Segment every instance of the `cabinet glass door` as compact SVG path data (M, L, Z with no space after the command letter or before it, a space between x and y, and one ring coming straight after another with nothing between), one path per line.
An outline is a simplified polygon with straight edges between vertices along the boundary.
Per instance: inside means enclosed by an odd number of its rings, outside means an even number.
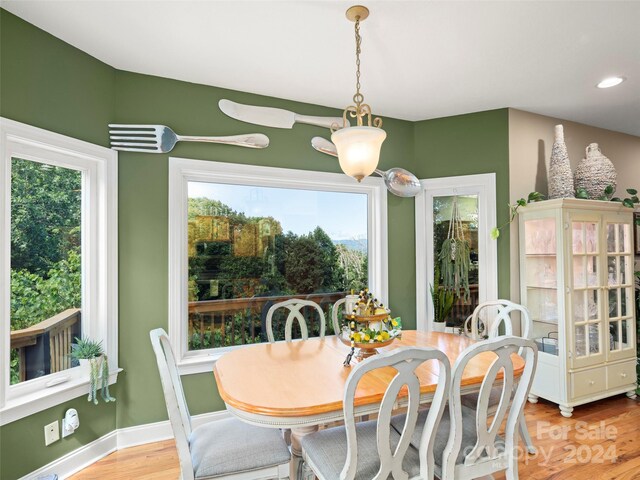
M627 223L621 223L607 222L605 230L607 250L606 254L607 276L607 287L608 291L606 312L607 314L608 326L606 334L609 358L626 357L631 349L635 348L634 333L632 328L634 311L633 260L631 233L631 225Z
M558 284L556 216L546 218L532 218L524 221L523 243L524 251L524 280L526 291L526 304L533 322L533 333L538 340L540 351L553 355L558 355L559 350L558 339L558 321L559 317Z
M572 271L570 276L571 286L571 317L568 323L573 344L571 349L573 353L572 362L573 366L582 366L600 362L603 351L603 311L602 307L603 277L599 272L601 255L600 234L600 221L571 221L571 261Z

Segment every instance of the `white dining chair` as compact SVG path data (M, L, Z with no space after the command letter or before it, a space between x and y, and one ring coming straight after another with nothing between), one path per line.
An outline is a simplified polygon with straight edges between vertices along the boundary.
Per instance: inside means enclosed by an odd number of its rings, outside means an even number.
M193 429L180 378L167 334L162 328L150 331L151 341L156 358L167 409L177 448L181 473L181 480L203 480L208 479L231 480L248 480L285 479L289 478L290 453L278 429L263 428L250 425L233 418L214 421Z
M442 480L463 480L484 477L505 469L507 480L518 480L518 426L531 385L536 366L537 348L534 341L513 336L504 336L482 341L470 346L461 353L454 365L448 402L434 442L435 474ZM485 375L480 390L478 407L473 409L462 404L462 379L464 370L473 359L486 352L493 352L496 356ZM492 415L488 408L489 400L499 373L503 376L499 403ZM512 359L512 354L519 354L524 360L524 370L519 378L515 379ZM416 450L421 448L421 432L418 428L413 434L411 445ZM404 415L392 418L392 424L398 432L403 427ZM425 416L430 415L430 410L424 410L420 415ZM502 437L498 434L504 426Z
M343 404L345 425L327 429L302 437L301 444L306 471L311 470L319 480L360 480L415 479L432 480L434 473L433 443L449 389L450 379L450 362L444 353L434 348L415 348L402 348L368 358L354 367L346 381ZM380 405L377 419L356 424L354 398L358 384L364 375L373 370L391 367L396 370L395 375L390 379ZM419 417L420 383L415 370L426 361L437 362L438 381L429 415ZM399 393L405 386L408 400L406 420L398 432L391 425L391 414L396 405ZM417 450L410 447L410 442L415 433L417 421L421 421L421 447Z
M480 340L486 338L494 338L500 334L500 328L503 327L505 335L513 335L513 328L514 322L512 316L513 312L521 315L521 333L519 336L523 338L529 338L530 331L532 327L530 316L527 309L522 305L503 299L490 301L484 302L476 307L473 312L465 321L463 329L463 333L467 336L475 340Z
M514 322L512 315L517 312L520 316L521 333L520 337L528 339L532 328L532 322L528 310L523 306L510 301L501 299L482 303L475 308L473 314L466 320L464 329L470 337L476 340L480 340L485 336L489 338L496 338L501 335L501 327L506 335L513 335L513 328ZM520 420L520 433L529 454L533 454L537 452L527 427L525 415L523 414ZM501 387L496 386L489 397L489 409L492 413L497 407L500 397ZM478 401L478 393L471 393L463 396L463 404L471 408L476 408Z
M341 298L333 304L331 313L332 319L332 324L333 330L335 335L340 335L342 331L340 327L339 314L340 309L342 309L344 314L345 302L346 304L346 298Z
M302 313L302 308L309 307L318 313L320 325L320 335L321 339L325 336L326 322L324 313L320 305L310 300L296 299L292 299L280 302L271 306L268 311L266 317L266 325L267 335L269 343L274 343L275 339L273 329L273 317L275 312L283 307L290 311L286 319L285 326L285 341L289 342L292 341L292 331L294 320L297 320L299 325L302 339L304 340L308 339L308 329L305 318Z

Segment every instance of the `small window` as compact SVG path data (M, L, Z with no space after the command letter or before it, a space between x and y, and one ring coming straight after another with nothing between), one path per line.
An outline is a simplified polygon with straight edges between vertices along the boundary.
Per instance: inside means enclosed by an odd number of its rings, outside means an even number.
M327 334L332 334L331 311L333 304L351 290L369 285L382 293L386 276L382 249L386 242L386 225L385 216L386 191L380 179L370 179L359 185L344 175L176 159L170 159L170 250L175 270L170 271L170 333L183 366L208 360L228 348L267 341L265 326L266 312L274 303L292 298L312 300L321 306L327 319ZM316 311L302 311L307 320L310 336L319 334L320 326ZM284 338L282 322L274 320L276 340ZM195 369L182 367L184 374Z
M112 150L1 118L2 166L0 173L0 232L0 329L3 347L0 374L0 406L3 424L88 392L88 378L84 378L69 355L75 338L88 337L101 341L109 360L111 373L117 371L117 154Z

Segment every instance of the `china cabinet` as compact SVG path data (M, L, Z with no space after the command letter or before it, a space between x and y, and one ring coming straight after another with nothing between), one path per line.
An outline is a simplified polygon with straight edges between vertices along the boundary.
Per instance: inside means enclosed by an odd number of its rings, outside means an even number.
M533 404L541 397L558 404L563 416L570 417L575 406L624 392L633 399L636 385L636 358L634 288L633 210L614 202L571 199L557 199L527 205L520 210L519 221L521 302L529 309L533 323L533 335L539 347L538 366L529 398Z

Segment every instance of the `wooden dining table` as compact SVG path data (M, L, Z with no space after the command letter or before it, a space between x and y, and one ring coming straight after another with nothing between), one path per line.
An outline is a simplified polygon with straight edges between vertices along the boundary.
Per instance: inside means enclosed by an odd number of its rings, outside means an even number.
M352 369L342 364L350 350L336 335L323 338L252 345L226 353L215 363L214 374L220 394L230 412L245 422L266 427L291 429L291 480L299 476L301 455L300 440L303 436L316 431L320 425L343 419L343 400L345 383ZM404 347L434 347L444 352L453 366L460 353L475 342L467 337L439 332L403 331L402 337L379 351L388 351ZM389 367L370 372L359 382L354 401L356 416L377 413L382 398L395 370ZM477 391L490 365L496 357L492 352L486 352L473 359L465 369L462 379L462 393ZM423 363L416 371L421 387L421 402L430 402L438 382L439 368L437 361ZM524 368L524 360L515 354L513 358L515 375L520 376ZM399 398L399 407L402 402L402 391Z

